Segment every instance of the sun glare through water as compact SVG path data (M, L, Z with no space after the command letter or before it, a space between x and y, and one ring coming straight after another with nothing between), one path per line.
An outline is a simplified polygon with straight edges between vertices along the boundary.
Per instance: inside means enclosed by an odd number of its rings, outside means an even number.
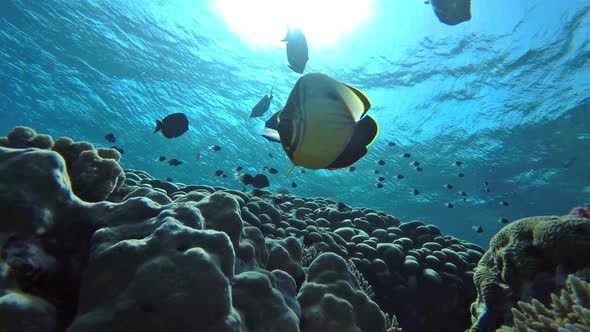
M231 30L235 33L251 47L267 48L280 45L281 39L285 37L287 26L302 30L305 34L309 44L313 45L314 49L329 48L333 46L344 36L348 33L352 33L359 24L369 17L373 0L354 1L350 0L252 0L245 1L240 0L213 0L215 8L225 20Z

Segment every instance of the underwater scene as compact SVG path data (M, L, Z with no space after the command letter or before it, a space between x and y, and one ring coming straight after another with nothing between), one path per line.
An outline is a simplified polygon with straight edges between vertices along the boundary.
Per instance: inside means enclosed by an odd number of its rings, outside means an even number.
M0 331L182 331L301 332L590 331L590 1L508 0L485 1L455 0L0 0Z

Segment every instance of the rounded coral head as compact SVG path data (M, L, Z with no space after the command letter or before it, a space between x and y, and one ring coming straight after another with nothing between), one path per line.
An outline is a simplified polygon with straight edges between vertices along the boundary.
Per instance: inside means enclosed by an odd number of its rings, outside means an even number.
M586 203L585 205L580 207L576 207L571 210L569 214L572 216L580 218L586 218L590 219L590 203Z

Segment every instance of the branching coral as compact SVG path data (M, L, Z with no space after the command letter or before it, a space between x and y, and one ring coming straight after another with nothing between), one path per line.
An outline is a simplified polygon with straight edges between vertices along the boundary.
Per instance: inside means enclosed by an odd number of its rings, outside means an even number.
M566 287L561 292L560 297L553 293L551 296L551 304L549 307L544 305L539 301L535 299L530 303L519 301L518 305L520 309L514 308L512 310L514 321L514 327L510 327L504 326L497 330L499 332L507 332L511 331L524 332L530 331L549 332L567 331L576 332L586 332L590 331L590 284L574 275L569 275L566 281Z

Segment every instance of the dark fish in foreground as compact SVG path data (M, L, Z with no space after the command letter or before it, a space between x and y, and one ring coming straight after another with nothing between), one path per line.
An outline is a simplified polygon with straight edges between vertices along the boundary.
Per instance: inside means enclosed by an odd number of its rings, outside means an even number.
M287 54L287 58L289 63L289 68L298 73L302 74L305 68L307 62L309 58L308 55L308 47L307 42L305 36L301 30L295 29L291 30L288 26L287 28L287 34L282 41L287 42L286 50Z
M429 0L425 1L426 4L431 3L435 14L440 22L453 26L471 19L471 0Z
M112 133L110 133L104 136L105 140L106 140L111 143L115 143L116 139L115 135Z
M253 118L262 116L262 115L268 111L271 102L273 98L273 88L271 88L270 96L266 95L253 107L251 113L250 117Z
M182 164L182 161L180 161L176 159L170 159L168 162L169 165L174 166L178 166Z
M124 154L125 153L124 149L120 148L116 146L112 146L111 148L117 150L120 154Z
M168 139L178 137L185 133L188 129L188 119L185 114L181 113L175 113L165 117L162 121L156 119L156 128L154 133L161 131L164 136Z
M256 188L260 189L261 188L268 187L270 184L268 178L263 174L258 174L255 176L253 176L249 174L244 174L239 178L241 182L245 185L251 185Z
M378 134L378 125L372 117L366 114L371 105L369 100L360 90L337 81L329 76L319 73L310 73L303 76L298 80L290 94L285 107L267 121L263 134L268 140L281 143L293 166L289 172L296 166L300 166L310 169L323 169L334 170L349 167L368 153L367 148L374 140Z

